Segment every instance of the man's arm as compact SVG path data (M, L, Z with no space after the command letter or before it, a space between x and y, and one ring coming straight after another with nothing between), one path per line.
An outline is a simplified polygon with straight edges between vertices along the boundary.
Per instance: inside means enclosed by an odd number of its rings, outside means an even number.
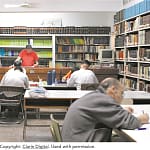
M33 66L33 67L37 67L39 64L37 60L34 65Z

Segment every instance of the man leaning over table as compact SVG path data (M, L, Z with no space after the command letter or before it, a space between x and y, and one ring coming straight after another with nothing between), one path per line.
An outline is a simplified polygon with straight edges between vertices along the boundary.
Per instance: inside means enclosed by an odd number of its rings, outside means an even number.
M149 119L149 118L148 114L141 114L140 116L136 117L132 115L133 109L129 107L125 109L119 104L122 102L122 96L124 91L124 87L123 86L117 79L111 78L105 78L100 84L96 91L91 92L77 100L70 106L65 117L62 129L62 137L64 142L110 142L112 137L112 129L116 128L117 129L134 129L139 128L142 124L147 123L148 123Z

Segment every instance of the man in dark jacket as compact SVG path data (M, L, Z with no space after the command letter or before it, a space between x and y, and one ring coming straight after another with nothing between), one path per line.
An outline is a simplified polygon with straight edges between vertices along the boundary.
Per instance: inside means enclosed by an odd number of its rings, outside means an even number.
M137 117L133 116L132 113L133 110L130 108L127 110L120 106L124 89L120 82L116 79L112 78L105 78L100 84L100 85L97 90L90 93L82 97L74 102L70 107L65 117L62 130L62 137L64 142L106 142L111 141L112 130L113 128L130 129L135 129L140 127L142 123L147 123L149 119L149 118L148 114L143 114Z

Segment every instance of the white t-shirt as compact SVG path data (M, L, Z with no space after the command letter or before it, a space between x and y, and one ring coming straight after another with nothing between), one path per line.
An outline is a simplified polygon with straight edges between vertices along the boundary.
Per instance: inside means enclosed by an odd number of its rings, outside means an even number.
M72 73L70 79L67 80L67 85L70 86L76 86L76 84L89 83L89 84L92 83L99 83L97 78L94 73L95 72L93 72L90 70L89 70L82 69L78 70Z

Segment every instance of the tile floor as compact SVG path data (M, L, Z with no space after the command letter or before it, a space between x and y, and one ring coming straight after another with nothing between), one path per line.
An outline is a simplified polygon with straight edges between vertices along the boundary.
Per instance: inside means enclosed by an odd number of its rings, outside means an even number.
M24 122L23 122L20 124L0 124L0 142L53 142L53 139L50 130L49 126L50 124L50 119L46 117L46 119L41 117L41 119L28 119L28 125L46 125L47 127L30 126L26 127L26 135L24 141L23 138L23 134ZM57 119L60 123L61 125L63 122L62 117L58 116L55 115L55 119Z

